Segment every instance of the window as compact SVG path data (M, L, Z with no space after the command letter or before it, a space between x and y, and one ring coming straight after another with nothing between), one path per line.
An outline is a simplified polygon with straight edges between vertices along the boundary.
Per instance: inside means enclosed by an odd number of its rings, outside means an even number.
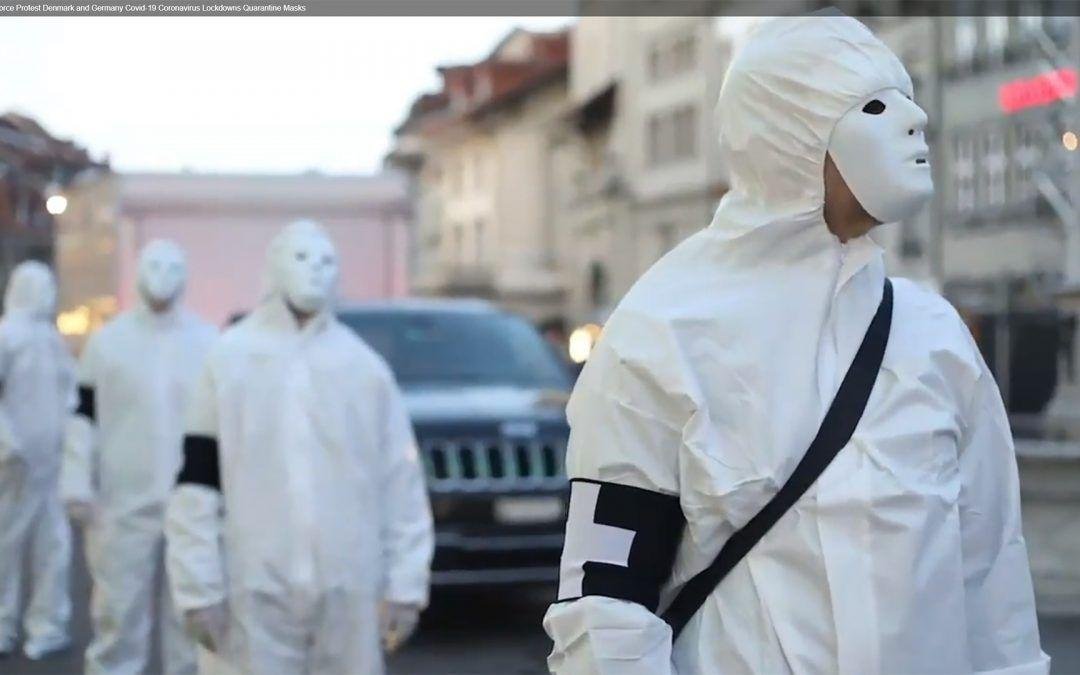
M966 16L959 16L954 18L954 59L959 64L967 64L973 59L977 43L977 28L974 17Z
M697 59L697 37L691 33L673 39L669 37L656 41L650 46L647 58L648 62L647 66L649 77L652 81L659 81L691 70L695 67Z
M439 185L445 178L443 170L439 162L433 159L429 164L427 164L425 169L422 170L429 180L436 185Z
M649 117L647 134L648 162L651 164L656 164L660 162L663 154L662 141L663 130L662 129L662 118L658 115L654 114Z
M1022 0L1018 9L1018 23L1027 32L1044 31L1053 38L1059 38L1068 34L1076 17L1069 14L1075 14L1070 3L1065 0Z
M473 155L472 164L472 187L475 189L479 189L483 187L486 179L484 158L482 154L477 153Z
M660 79L662 76L662 67L661 63L662 59L661 51L659 46L654 44L649 50L648 61L648 70L650 79L654 81Z
M694 157L697 153L698 116L696 107L692 104L686 104L654 113L648 118L647 133L648 162L652 165L662 165Z
M659 253L658 257L662 256L675 247L678 242L678 234L676 226L670 223L664 223L659 226L657 231L659 246Z
M696 59L696 39L694 35L690 34L679 39L671 46L671 70L672 74L683 72L690 70L694 67Z
M987 51L991 54L998 58L1002 56L1009 38L1009 18L1006 16L987 16L985 19L985 38Z
M1026 201L1034 197L1036 193L1033 173L1041 154L1041 150L1037 131L1029 124L1017 124L1012 127L1012 141L1010 162L1011 182L1011 200L1019 202Z
M605 307L609 301L609 294L607 274L606 270L603 264L597 261L593 261L589 266L589 278L588 282L589 294L589 300L592 307L596 309Z
M686 106L676 110L673 114L674 136L674 158L682 158L695 156L696 110L693 106Z
M463 174L464 162L457 160L452 160L448 162L444 175L446 183L446 190L450 196L458 196L462 193L463 185Z
M953 149L953 163L954 199L953 206L956 212L963 213L972 210L975 205L975 146L971 135L961 133L954 138Z
M452 258L453 262L459 264L463 261L464 253L464 227L459 222L452 224L452 246L453 244Z
M484 260L484 246L485 224L483 219L477 219L475 222L475 237L474 241L475 249L474 253L476 262L481 264Z
M423 239L422 243L423 255L426 257L437 256L439 246L441 242L441 236L437 233L428 233Z
M1072 28L1073 23L1077 20L1075 16L1071 16L1067 14L1075 9L1070 3L1062 1L1055 2L1051 0L1050 2L1045 2L1042 12L1044 16L1044 30L1054 39L1058 41L1067 40Z
M1027 3L1021 7L1021 12L1032 11L1035 13L1017 17L1018 27L1026 36L1037 31L1041 31L1043 27L1043 18L1039 12L1039 8L1037 3Z
M984 205L995 207L1004 205L1006 201L1006 181L1007 159L1005 151L1005 136L1001 129L996 127L991 127L984 130L983 137L984 148L982 180L984 187L982 195Z

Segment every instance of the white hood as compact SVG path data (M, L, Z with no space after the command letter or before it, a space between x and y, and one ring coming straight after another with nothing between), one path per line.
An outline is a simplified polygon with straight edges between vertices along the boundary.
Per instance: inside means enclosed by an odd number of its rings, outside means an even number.
M627 295L605 329L604 342L623 359L640 360L663 379L662 386L701 402L710 398L718 382L729 381L726 397L749 406L774 406L767 418L787 420L785 427L756 426L757 413L730 423L732 432L752 453L778 454L794 462L792 453L807 446L881 299L885 271L881 249L865 235L842 245L824 222L824 158L831 133L841 116L868 95L892 85L910 93L912 82L896 56L857 20L843 16L778 17L759 25L732 61L716 105L721 147L731 175L731 189L722 200L710 226L684 242L650 269ZM691 421L690 433L710 434L708 418ZM655 334L643 340L643 329Z
M807 227L820 226L824 197L823 166L830 135L842 116L869 94L892 86L911 96L912 81L897 57L859 21L846 16L777 18L759 25L735 57L725 77L716 109L721 148L731 177L731 188L715 214L713 226L731 235L772 223L795 221Z
M4 298L4 314L16 312L38 319L49 319L54 315L57 291L54 277L48 266L36 261L26 261L16 266L11 274Z

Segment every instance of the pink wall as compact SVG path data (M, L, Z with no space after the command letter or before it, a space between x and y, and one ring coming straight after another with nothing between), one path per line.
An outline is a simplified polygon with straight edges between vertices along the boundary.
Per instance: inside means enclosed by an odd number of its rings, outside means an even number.
M284 203L275 209L274 198L251 200L250 208L234 203L217 208L198 199L189 209L174 199L162 199L157 209L152 202L124 210L125 218L121 228L120 285L118 296L121 309L131 307L135 300L135 263L140 246L155 238L173 239L187 251L190 276L186 301L189 308L221 326L233 312L250 310L258 301L263 285L264 264L268 242L285 224L299 218L310 218L322 224L338 246L341 275L339 297L342 304L360 300L401 296L407 294L407 231L401 203L393 202L398 208L367 208L363 204L339 203L328 197L320 204ZM275 188L271 179L268 190Z

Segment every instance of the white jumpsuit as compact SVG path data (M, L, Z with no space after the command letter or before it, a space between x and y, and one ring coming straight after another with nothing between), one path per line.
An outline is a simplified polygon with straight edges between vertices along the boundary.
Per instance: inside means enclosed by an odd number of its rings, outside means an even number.
M411 426L393 376L383 361L353 333L325 311L300 328L280 296L271 296L246 318L225 333L213 349L191 409L185 444L186 466L170 503L167 529L170 578L178 606L186 611L228 602L229 622L220 656L236 671L247 673L300 673L374 675L383 671L377 615L380 600L423 606L427 602L433 535L429 505Z
M178 306L157 314L143 304L115 318L91 337L82 356L79 375L80 403L78 425L68 437L62 486L65 499L95 502L98 514L85 528L86 556L93 582L91 605L93 637L86 654L87 675L137 675L148 667L155 605L159 608L163 665L167 674L195 672L193 644L184 633L170 599L162 567L165 506L181 465L184 410L216 331L211 325Z
M895 56L857 21L847 18L783 18L764 24L734 59L719 97L720 134L733 184L709 227L678 246L643 276L615 310L575 389L568 409L570 425L569 476L640 488L674 498L686 523L669 581L661 589L659 611L688 579L708 565L732 532L746 524L782 485L812 440L881 300L885 273L882 252L868 236L842 245L823 222L823 162L832 126L867 94L894 86L911 95L911 81ZM1027 555L1021 528L1017 468L1009 426L996 385L966 327L947 301L911 283L896 279L892 330L880 375L855 435L809 491L720 583L673 646L669 626L641 604L602 595L581 595L589 561L619 565L622 541L587 508L571 509L559 596L543 622L554 643L548 666L559 675L697 675L767 673L907 674L911 673L1045 675L1049 661L1040 649Z
M5 312L0 324L0 647L12 648L18 628L25 555L29 554L32 588L24 621L28 644L45 649L67 643L71 607L69 594L70 530L57 490L64 425L74 399L75 365L53 322L55 287L51 274L43 264L30 262L14 269L5 297Z

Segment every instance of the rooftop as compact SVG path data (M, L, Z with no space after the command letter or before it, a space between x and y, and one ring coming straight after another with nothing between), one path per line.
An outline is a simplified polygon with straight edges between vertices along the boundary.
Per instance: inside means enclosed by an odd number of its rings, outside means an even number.
M14 164L22 169L35 172L53 174L58 172L72 175L82 169L92 167L104 167L108 163L91 160L86 150L71 141L56 138L43 128L36 120L15 112L8 112L0 116L0 159L8 164Z
M476 63L444 65L437 68L444 82L440 91L421 94L413 103L405 120L396 130L398 135L410 131L434 132L443 127L465 120L475 120L524 98L534 91L567 75L570 45L569 30L546 33L515 29L499 42L486 58Z

